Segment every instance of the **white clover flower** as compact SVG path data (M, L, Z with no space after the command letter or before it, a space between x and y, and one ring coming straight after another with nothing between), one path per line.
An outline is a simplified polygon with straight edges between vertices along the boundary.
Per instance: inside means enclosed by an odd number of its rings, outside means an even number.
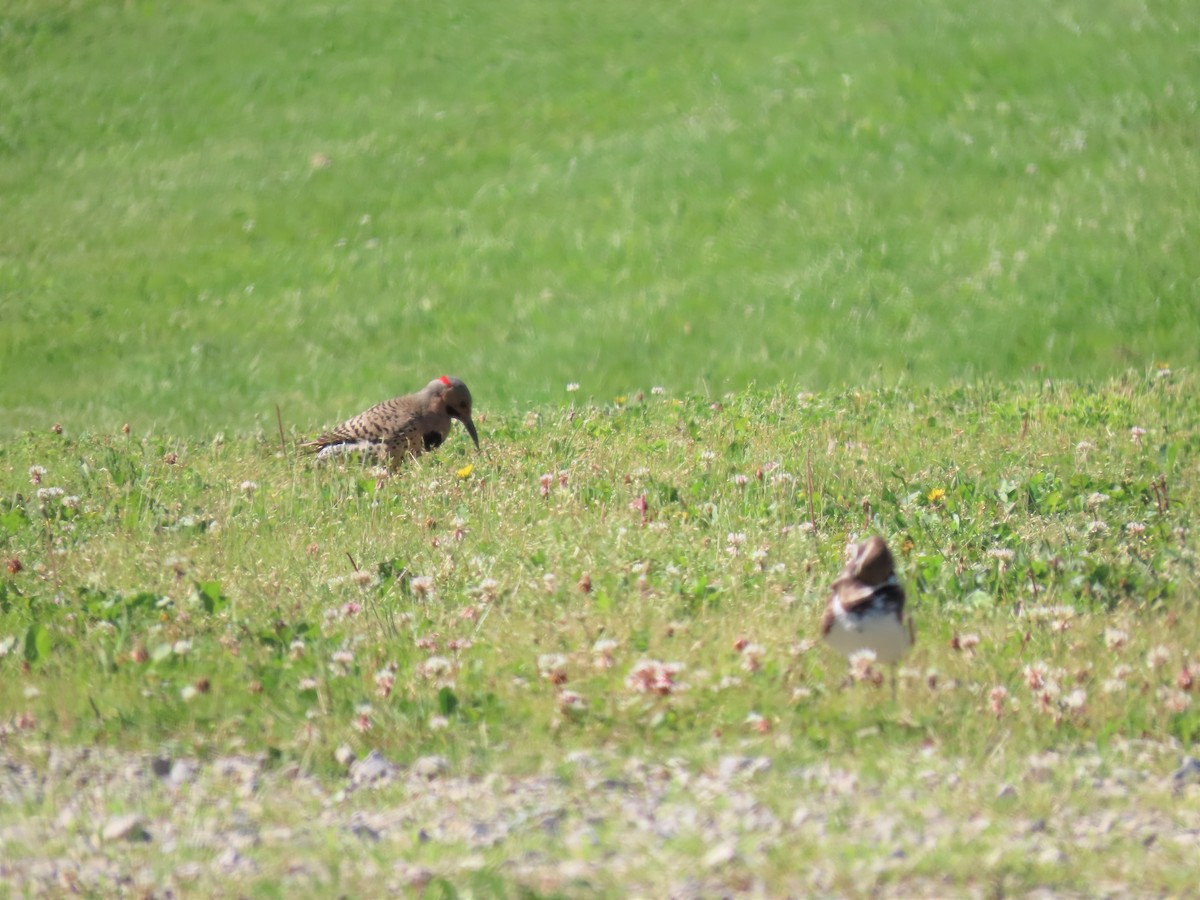
M542 654L537 657L537 664L540 675L545 679L556 685L565 683L568 679L567 670L567 658L561 654Z

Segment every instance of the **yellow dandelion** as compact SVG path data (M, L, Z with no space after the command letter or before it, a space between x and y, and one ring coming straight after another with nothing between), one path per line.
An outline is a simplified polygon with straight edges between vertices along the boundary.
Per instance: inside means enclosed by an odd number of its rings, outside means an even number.
M936 503L943 499L946 493L944 489L939 487L940 488L935 488L929 491L927 498L930 503Z
M467 479L472 473L474 468L474 464L467 464L467 465L457 470L457 477L461 479Z

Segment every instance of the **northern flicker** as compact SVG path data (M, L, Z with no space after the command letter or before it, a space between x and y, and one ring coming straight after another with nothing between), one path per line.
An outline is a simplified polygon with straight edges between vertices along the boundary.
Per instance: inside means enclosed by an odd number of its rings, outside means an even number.
M913 644L914 637L911 621L905 617L905 593L896 576L893 556L884 541L876 535L848 547L845 566L833 583L831 595L821 622L821 634L828 644L847 656L866 650L872 651L879 663L895 666Z
M472 398L467 386L459 378L443 375L414 393L382 402L301 446L316 451L318 460L342 453L369 453L388 458L393 467L399 466L407 457L416 457L441 445L450 433L453 418L461 421L478 449L479 443L477 432L471 416Z

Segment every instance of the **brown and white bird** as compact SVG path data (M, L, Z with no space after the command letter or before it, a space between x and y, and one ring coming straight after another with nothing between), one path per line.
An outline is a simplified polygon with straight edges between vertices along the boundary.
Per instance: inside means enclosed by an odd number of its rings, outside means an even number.
M873 652L878 663L895 666L913 645L914 637L911 621L905 617L905 593L896 576L893 556L884 541L878 536L872 536L865 541L848 547L846 564L833 583L831 596L821 622L821 631L824 641L848 657L865 650Z
M448 436L455 418L462 423L478 449L479 439L472 418L472 398L467 386L459 378L443 375L416 392L379 403L302 446L316 452L318 460L344 453L366 453L388 458L393 467L399 466L406 458L418 456L441 445Z

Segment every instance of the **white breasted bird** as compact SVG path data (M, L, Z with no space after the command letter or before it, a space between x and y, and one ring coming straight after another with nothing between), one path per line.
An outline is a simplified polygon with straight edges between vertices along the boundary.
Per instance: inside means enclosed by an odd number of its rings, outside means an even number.
M416 392L379 403L302 446L316 452L318 460L344 453L365 453L388 459L392 467L399 466L407 457L416 457L441 445L448 436L455 418L462 423L478 449L479 439L472 418L472 398L467 386L459 378L443 375Z
M878 663L895 666L913 645L914 637L911 620L905 617L905 593L896 576L893 556L884 541L878 536L872 536L862 542L848 547L846 564L833 583L831 595L821 622L822 638L831 646L848 657L865 650L873 652Z

